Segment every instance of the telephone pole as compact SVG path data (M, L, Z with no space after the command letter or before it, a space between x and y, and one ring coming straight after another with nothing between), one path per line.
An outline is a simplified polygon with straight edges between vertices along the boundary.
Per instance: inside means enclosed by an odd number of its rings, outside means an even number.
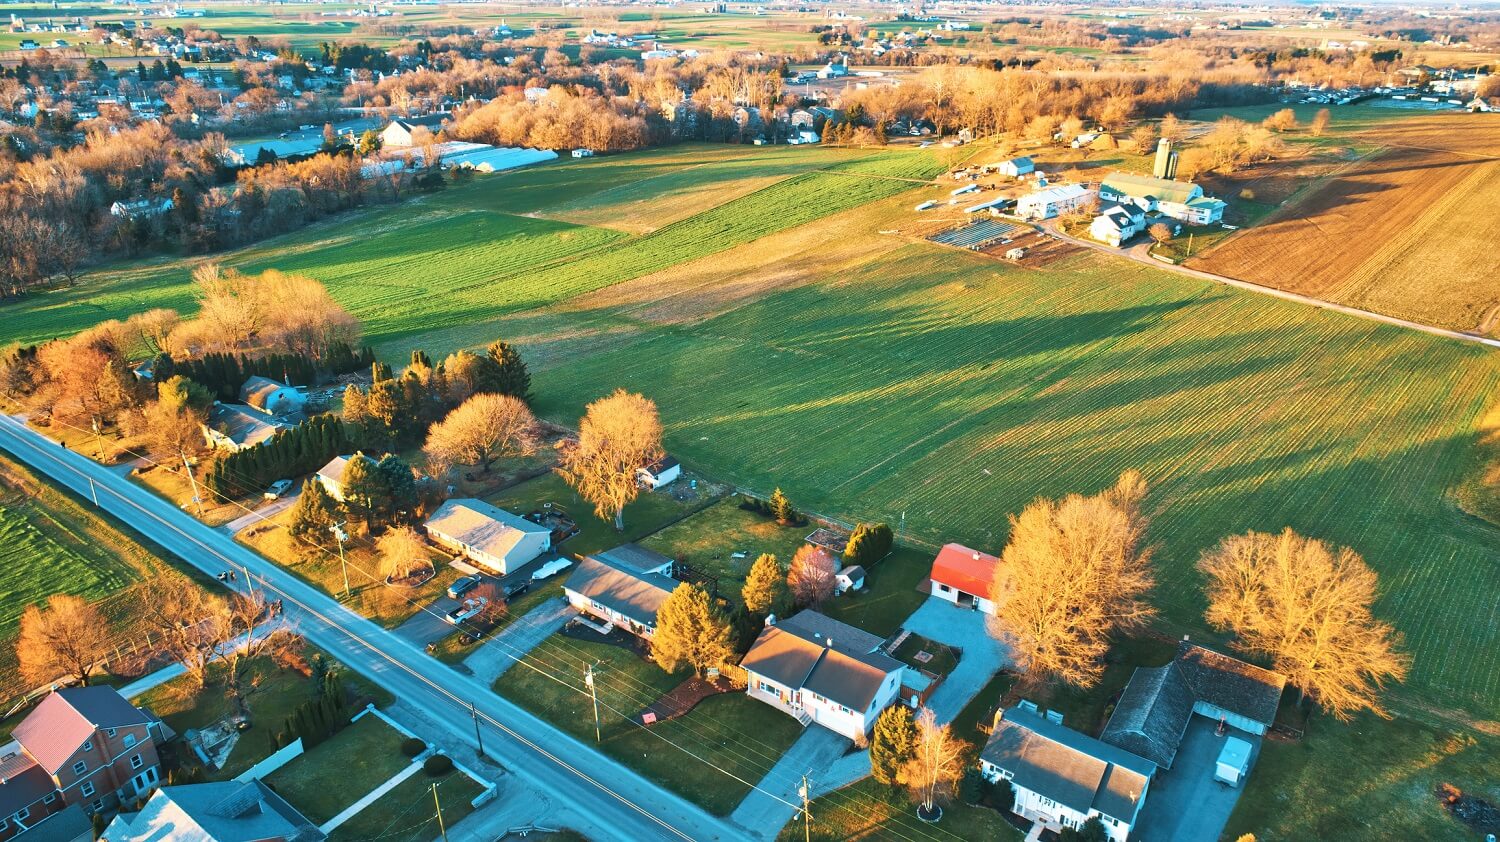
M602 738L599 715L597 693L592 666L591 664L586 666L585 682L590 691L593 702L594 721L596 732L596 743L602 743Z
M806 775L804 773L799 791L802 801L802 809L804 822L805 838L806 842L810 842L810 827L811 823L810 806L810 789Z
M192 499L196 506L200 519L203 515L203 508L201 494L196 482L192 467L187 457L186 453L180 453L183 463L185 472L190 484L193 493Z
M442 839L446 842L448 839L441 811L441 806L437 790L437 782L432 783L432 790L436 811L436 816Z
M474 725L476 738L478 746L477 750L478 756L482 758L486 757L483 745L479 718L477 713L477 709L471 700L469 704Z
M347 601L351 596L350 584L347 574L347 568L344 551L344 543L347 539L348 535L343 528L348 521L330 526L329 531L333 533L336 538L338 546L345 591L344 597Z

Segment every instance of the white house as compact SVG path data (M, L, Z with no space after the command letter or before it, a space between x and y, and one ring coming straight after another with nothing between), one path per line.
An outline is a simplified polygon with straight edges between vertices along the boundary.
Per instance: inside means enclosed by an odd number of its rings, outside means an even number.
M904 664L878 650L884 641L878 637L811 610L805 610L780 623L771 618L740 664L747 672L748 696L779 708L806 725L815 722L854 741L868 734L880 712L898 698Z
M293 387L270 378L259 376L252 376L245 381L239 393L241 402L269 415L283 415L299 411L305 406L306 398L300 391Z
M404 120L396 119L386 126L380 133L382 149L412 148L415 144L414 135L417 126Z
M1094 239L1112 246L1117 247L1143 231L1146 227L1145 213L1139 206L1131 205L1112 205L1104 209L1090 224L1090 236Z
M626 544L582 559L564 585L564 593L570 604L579 611L642 638L649 639L655 630L657 612L679 583L671 577L673 559L633 544Z
M1036 170L1032 159L1022 155L999 163L996 167L997 172L1003 175L1016 178L1031 174Z
M291 426L275 417L261 412L249 406L234 404L216 403L210 411L208 421L201 427L206 441L211 448L233 451L238 451L267 443L278 432Z
M580 158L591 157L595 154L591 149L583 148L580 148L572 150L571 154L573 158Z
M996 557L953 542L941 548L933 563L931 573L931 595L951 602L958 606L978 610L991 615L995 614L995 606L989 597L999 561Z
M1082 184L1070 184L1030 193L1017 199L1016 214L1022 218L1039 220L1053 218L1061 214L1070 212L1086 205L1096 197L1096 191Z
M1194 183L1131 173L1114 172L1104 179L1099 190L1100 200L1122 204L1132 204L1147 212L1157 211L1166 216L1195 225L1206 225L1221 221L1227 204L1219 199L1205 196L1201 186Z
M682 471L679 461L670 455L665 455L649 465L639 468L637 472L637 478L641 486L655 490L667 485L679 478Z
M1033 703L1024 700L1011 709L997 713L993 729L980 755L980 771L991 781L1009 780L1015 791L1013 813L1047 825L1078 828L1092 817L1098 816L1112 842L1126 842L1144 804L1156 766L1147 760L1062 725L1060 714L1042 715Z
M474 498L453 498L444 502L423 524L427 534L440 545L461 553L474 562L503 576L532 560L551 548L551 529Z
M372 462L376 461L361 453L336 456L319 469L315 477L319 483L331 496L340 501L344 501L344 477L350 463L355 459L364 459Z

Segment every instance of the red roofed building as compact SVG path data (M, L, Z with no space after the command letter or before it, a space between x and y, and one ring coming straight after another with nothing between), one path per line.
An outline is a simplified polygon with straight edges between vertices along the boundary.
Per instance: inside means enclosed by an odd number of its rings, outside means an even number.
M960 606L994 614L994 605L988 597L999 561L997 557L951 542L942 548L934 561L931 574L931 594Z

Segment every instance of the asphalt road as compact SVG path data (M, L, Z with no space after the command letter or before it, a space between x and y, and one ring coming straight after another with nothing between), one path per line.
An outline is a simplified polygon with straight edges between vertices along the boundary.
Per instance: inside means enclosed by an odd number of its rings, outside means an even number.
M285 618L309 640L357 672L408 702L422 707L465 742L473 745L476 715L482 726L485 751L519 777L553 795L570 808L569 823L592 839L628 841L658 839L726 840L775 835L779 828L756 828L754 834L709 814L491 692L489 688L425 655L419 648L357 614L217 530L200 523L175 506L100 465L41 436L14 418L0 415L0 448L88 500L97 495L98 506L210 576L231 568L240 572L235 588L263 588L271 598L284 600ZM664 743L662 751L679 750Z

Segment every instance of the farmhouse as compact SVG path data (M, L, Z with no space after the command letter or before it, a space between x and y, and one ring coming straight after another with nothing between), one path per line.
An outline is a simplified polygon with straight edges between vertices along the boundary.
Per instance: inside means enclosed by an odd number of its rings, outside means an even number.
M880 712L897 699L904 665L879 650L882 639L812 610L805 610L778 624L772 616L740 664L747 672L748 696L772 705L797 718L804 725L815 722L854 741L867 735Z
M1017 178L1031 174L1036 170L1032 158L1022 156L1003 161L996 165L995 169L999 174Z
M1081 184L1071 184L1047 189L1031 193L1021 197L1017 201L1016 214L1022 218L1038 220L1053 218L1061 214L1070 212L1086 205L1095 198L1097 192Z
M1090 224L1090 236L1099 241L1117 247L1143 231L1146 227L1144 210L1132 204L1122 205L1108 205Z
M266 443L279 431L292 426L277 418L241 404L222 404L216 402L210 411L207 422L201 426L208 445L212 448L235 452Z
M381 145L385 149L412 148L415 144L414 135L417 125L398 119L393 121L380 133Z
M158 842L162 840L193 840L197 842L239 842L243 840L295 840L299 842L316 842L326 837L321 831L279 795L258 779L244 781L227 781L163 787L157 790L138 812L118 815L104 830L100 842Z
M173 735L160 719L130 704L118 691L105 685L59 689L47 697L13 730L13 741L0 749L0 840L10 839L54 814L76 805L91 815L141 798L161 780L156 746Z
M1195 225L1205 225L1221 221L1226 205L1222 200L1205 196L1201 187L1194 183L1129 173L1115 172L1104 179L1099 190L1100 198L1105 201L1135 205L1147 212L1159 212L1166 216Z
M676 458L669 455L665 455L650 464L639 468L637 472L637 478L641 486L655 490L671 483L681 476L682 469L680 463Z
M995 612L994 603L988 598L999 561L996 557L953 542L941 548L933 563L930 578L932 595L949 601L959 606L981 611L992 616Z
M633 544L628 544L582 559L564 585L565 596L573 607L608 624L625 630L638 637L649 638L654 632L658 610L679 583L671 577L672 559Z
M1148 760L1064 726L1058 713L1041 714L1034 703L1024 700L1011 709L998 712L991 735L980 754L980 770L989 781L1009 780L1015 791L1014 813L1046 825L1076 828L1098 815L1111 841L1126 842L1146 798L1156 767Z
M259 376L252 376L245 381L239 393L241 402L263 413L271 415L282 415L300 411L305 404L306 399L301 392L290 386L270 378Z
M551 529L474 498L454 498L444 502L423 524L427 534L438 544L462 553L476 563L503 576L551 548Z
M357 458L372 462L376 461L361 453L349 455L342 455L336 456L319 469L315 477L328 493L337 500L342 502L344 498L344 477L350 463Z
M1106 742L1146 758L1162 768L1170 768L1192 715L1199 715L1259 737L1273 724L1286 677L1240 660L1184 641L1173 661L1159 668L1137 668L1100 737Z

